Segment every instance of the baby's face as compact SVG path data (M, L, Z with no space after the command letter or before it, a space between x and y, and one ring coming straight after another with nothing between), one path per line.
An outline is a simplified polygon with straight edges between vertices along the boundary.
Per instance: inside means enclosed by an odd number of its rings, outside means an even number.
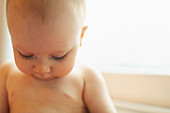
M11 35L13 48L14 52L15 60L17 67L23 72L27 74L29 74L39 79L43 79L45 80L52 79L56 77L62 77L68 75L72 70L74 66L77 53L80 44L82 29L81 25L79 23L75 14L67 8L62 10L59 11L61 12L56 12L57 15L53 16L57 19L55 21L51 19L44 21L43 21L37 16L33 15L32 16L30 12L24 13L24 10L18 10L14 8L16 6L12 5L11 5L7 13L7 18L9 30Z

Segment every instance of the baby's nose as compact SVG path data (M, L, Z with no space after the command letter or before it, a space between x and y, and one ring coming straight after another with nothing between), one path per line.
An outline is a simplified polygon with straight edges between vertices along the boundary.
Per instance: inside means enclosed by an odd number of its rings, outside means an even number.
M42 64L44 65L35 65L34 68L34 72L44 74L45 73L49 73L50 71L51 70L49 65Z

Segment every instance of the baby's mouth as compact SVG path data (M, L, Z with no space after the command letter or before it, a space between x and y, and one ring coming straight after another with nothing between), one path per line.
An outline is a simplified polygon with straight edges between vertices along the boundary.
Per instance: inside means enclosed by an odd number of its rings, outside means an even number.
M49 80L54 78L54 76L49 73L40 74L38 73L33 73L32 76L38 79L43 80Z

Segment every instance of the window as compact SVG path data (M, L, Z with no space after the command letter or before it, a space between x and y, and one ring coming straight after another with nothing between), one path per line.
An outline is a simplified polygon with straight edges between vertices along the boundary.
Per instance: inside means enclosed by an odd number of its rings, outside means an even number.
M170 17L169 13L170 9L170 0L109 0L87 0L87 23L89 26L84 42L81 53L81 58L89 60L96 65L102 70L108 72L138 73L157 74L170 74L170 51L169 53L170 45Z

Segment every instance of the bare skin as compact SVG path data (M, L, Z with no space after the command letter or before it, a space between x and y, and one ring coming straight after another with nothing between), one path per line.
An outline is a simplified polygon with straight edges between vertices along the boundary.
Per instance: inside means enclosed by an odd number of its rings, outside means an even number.
M12 40L13 49L14 51L15 63L10 63L3 65L0 69L0 113L90 113L116 113L116 111L109 96L104 80L101 74L95 70L85 66L80 65L76 60L76 55L81 44L84 33L87 28L86 26L82 26L82 15L78 15L81 11L78 13L74 5L75 0L42 0L45 1L51 1L54 6L47 8L54 13L47 16L43 15L38 15L42 10L37 10L39 5L29 3L31 1L41 2L38 0L12 0L8 5L7 12L7 17L8 25ZM35 10L31 11L34 5ZM56 6L58 9L53 11ZM43 5L39 8L42 9Z
M87 110L84 102L83 101L83 96L82 94L84 87L83 75L78 72L73 72L68 75L65 77L60 78L56 78L49 80L40 80L38 79L21 72L13 65L11 65L10 74L9 72L8 77L6 81L7 85L8 97L9 101L10 113L62 113L87 113Z
M12 62L3 66L0 71L0 78L1 90L3 85L7 88L0 92L2 96L0 97L1 101L0 107L2 108L0 111L4 113L61 113L95 113L99 112L104 113L116 113L116 112L108 94L107 89L103 80L102 75L101 75L87 67L77 65L75 69L68 75L64 77L60 78L54 78L50 80L41 80L34 77L21 72ZM10 103L5 105L4 107L5 102ZM5 85L1 84L5 81ZM8 95L6 99L4 98ZM3 101L1 100L3 96ZM10 108L10 112L9 111Z

